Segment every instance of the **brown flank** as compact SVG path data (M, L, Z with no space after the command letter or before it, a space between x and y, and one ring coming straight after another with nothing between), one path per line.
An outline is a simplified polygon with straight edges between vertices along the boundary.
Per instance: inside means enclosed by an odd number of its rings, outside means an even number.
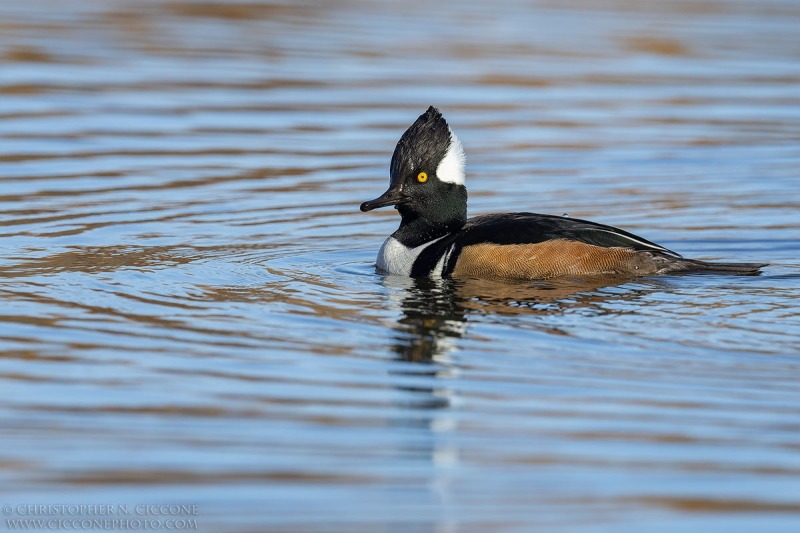
M659 262L650 253L615 247L603 247L562 239L556 239L540 243L528 244L501 245L485 243L463 247L452 274L455 277L484 277L530 279L544 279L567 276L591 276L620 274L625 275L650 275L659 272Z

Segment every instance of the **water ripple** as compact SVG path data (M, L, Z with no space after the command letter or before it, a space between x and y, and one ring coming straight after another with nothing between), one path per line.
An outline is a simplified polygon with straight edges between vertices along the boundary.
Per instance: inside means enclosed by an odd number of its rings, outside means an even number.
M785 0L633 3L494 2L274 2L37 0L0 3L0 298L0 383L4 386L0 483L8 503L194 502L201 507L203 531L356 531L707 530L792 530L800 518L797 377L800 366L798 173L800 128L798 8ZM375 272L375 253L398 223L395 211L361 214L357 205L385 190L391 151L404 127L430 103L441 106L467 147L471 214L506 211L561 213L624 227L691 257L771 263L759 277L694 276L511 283L487 280L409 280Z

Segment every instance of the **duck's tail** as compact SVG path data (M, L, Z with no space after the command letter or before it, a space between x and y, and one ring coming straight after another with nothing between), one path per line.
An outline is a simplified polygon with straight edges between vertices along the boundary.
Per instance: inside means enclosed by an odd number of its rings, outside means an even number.
M688 259L682 259L678 262L679 266L678 272L694 273L723 274L752 276L761 275L761 268L769 265L766 263L738 263L716 262L710 262Z

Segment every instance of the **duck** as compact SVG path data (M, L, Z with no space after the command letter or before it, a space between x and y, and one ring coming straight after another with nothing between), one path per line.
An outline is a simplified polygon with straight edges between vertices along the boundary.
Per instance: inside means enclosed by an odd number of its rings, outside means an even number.
M467 217L467 190L465 184L465 153L461 142L438 109L431 105L401 136L391 157L388 188L382 195L359 205L362 213L393 205L400 214L400 226L384 242L377 255L376 268L383 273L414 278L484 278L526 280L544 280L558 278L590 278L600 276L651 276L678 273L713 273L739 275L758 275L767 263L744 263L710 262L686 258L667 248L619 228L582 219L527 212L499 213Z

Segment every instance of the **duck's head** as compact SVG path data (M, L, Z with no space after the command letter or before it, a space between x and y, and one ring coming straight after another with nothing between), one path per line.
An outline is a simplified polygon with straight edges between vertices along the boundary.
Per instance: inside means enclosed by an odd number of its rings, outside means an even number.
M379 197L361 204L360 209L365 212L381 207L396 206L402 217L401 226L415 221L436 227L447 226L450 231L463 225L466 220L467 192L465 186L465 157L461 142L450 128L439 110L431 106L405 131L395 148L390 167L390 185L387 191Z

